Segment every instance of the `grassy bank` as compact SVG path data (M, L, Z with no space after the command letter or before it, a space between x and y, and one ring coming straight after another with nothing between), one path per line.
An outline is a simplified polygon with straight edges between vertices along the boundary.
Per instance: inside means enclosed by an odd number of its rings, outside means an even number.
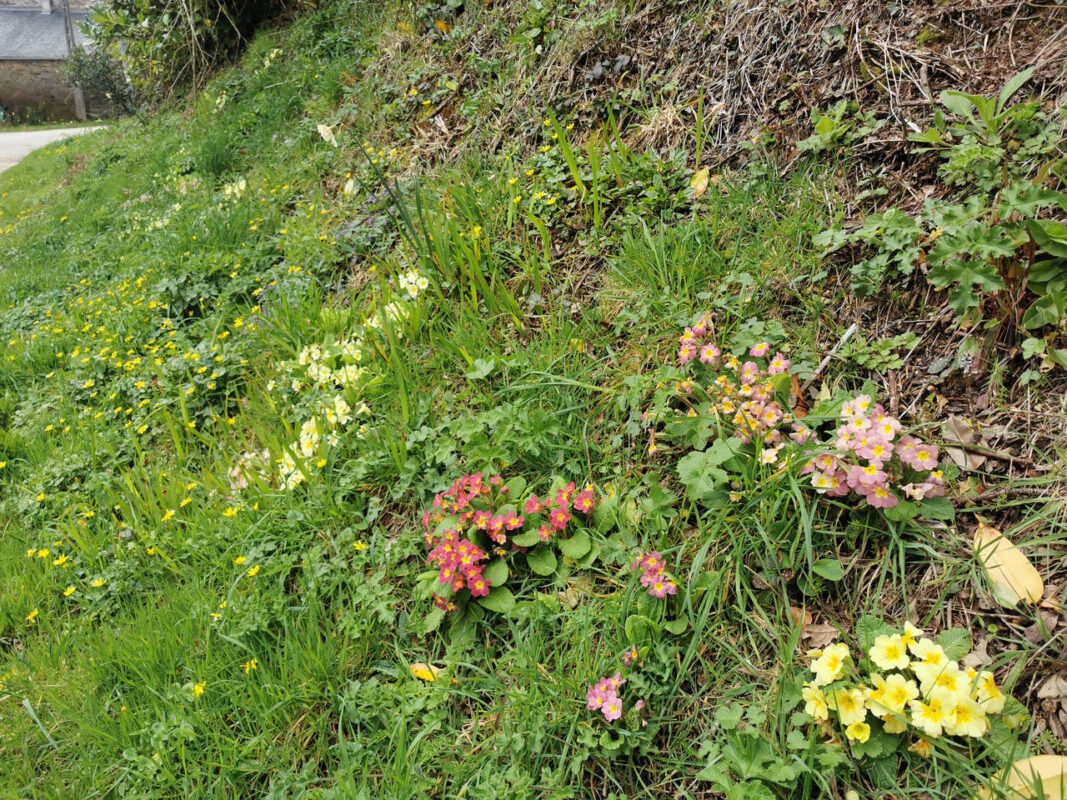
M1059 670L1063 564L1062 459L1035 459L1027 476L992 477L940 457L948 498L908 499L897 485L929 479L928 471L886 460L901 507L894 514L852 494L819 494L803 466L831 450L842 405L864 393L921 441L941 440L937 389L894 398L866 350L820 362L848 327L853 287L811 242L842 210L835 182L844 166L814 157L786 171L757 157L749 167L706 171L709 121L697 96L671 148L648 145L665 91L658 85L569 107L519 91L540 69L617 30L627 4L581 4L572 10L488 6L441 25L392 5L334 4L252 42L242 62L184 105L37 153L4 175L0 213L0 795L14 797L681 797L964 796L1014 758L1064 749L1034 692ZM989 674L1009 697L1001 710L981 694L982 733L889 732L877 714L861 738L810 703L811 651L847 642L856 685L879 668L866 652L907 620L925 630L953 663ZM441 535L473 524L437 496L479 472L486 486L469 507L525 517L495 539L473 528L463 537L484 552L486 595L439 579ZM1050 586L1043 605L998 606L970 540L977 512L1012 535ZM731 354L756 367L781 418L761 428L711 390ZM679 338L703 316L722 361L678 363ZM586 702L590 687L619 671L617 720ZM660 594L641 583L650 552L664 558ZM804 418L820 448L792 451L789 436ZM978 494L969 480L1031 491ZM552 530L561 491L570 519Z

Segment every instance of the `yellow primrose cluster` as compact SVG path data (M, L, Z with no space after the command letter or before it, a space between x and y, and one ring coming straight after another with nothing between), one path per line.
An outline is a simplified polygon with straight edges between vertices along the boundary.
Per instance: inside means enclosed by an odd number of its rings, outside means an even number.
M867 654L870 664L866 676L856 666L847 645L838 643L808 653L813 678L802 686L805 712L817 722L829 721L832 711L848 740L863 743L870 738L872 724L880 724L885 733L902 734L911 729L929 739L945 736L981 737L990 731L989 716L1002 713L1006 699L990 672L961 667L957 661L950 659L940 645L922 635L924 631L906 622L902 632L877 636Z

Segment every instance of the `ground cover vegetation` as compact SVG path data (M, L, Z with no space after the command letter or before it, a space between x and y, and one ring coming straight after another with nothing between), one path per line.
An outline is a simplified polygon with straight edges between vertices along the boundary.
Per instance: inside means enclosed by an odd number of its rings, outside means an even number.
M327 0L247 42L241 60L186 97L34 154L0 179L0 796L44 798L653 797L1017 797L1067 755L1065 433L1067 294L1062 78L1062 13L1029 5L1025 16L949 3L902 22L880 5L837 4L814 21L807 6L766 3L746 26L742 5L563 2L371 4ZM155 65L169 75L188 63L188 41ZM1017 65L983 58L1009 37ZM806 97L842 64L840 89ZM993 38L953 50L975 25ZM759 70L794 75L793 83L754 79Z

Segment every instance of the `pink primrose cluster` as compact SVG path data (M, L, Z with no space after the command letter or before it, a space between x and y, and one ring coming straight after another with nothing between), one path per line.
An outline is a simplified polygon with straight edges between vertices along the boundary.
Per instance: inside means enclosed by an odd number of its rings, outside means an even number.
M810 474L813 488L830 496L856 495L873 507L884 509L898 505L901 493L914 501L944 495L944 477L938 465L939 449L903 432L903 425L864 394L843 403L836 429L825 442L779 401L776 376L787 373L792 363L779 352L768 359L770 344L762 341L749 349L746 360L724 354L709 338L712 325L710 315L704 315L684 331L679 341L678 360L682 367L696 361L707 369L700 381L694 373L675 386L690 417L713 416L727 423L746 444L755 444L763 464L779 463L782 449L809 445L831 450L808 461L801 474Z
M767 463L774 463L784 442L780 427L793 419L778 399L773 377L787 373L792 362L779 352L769 359L770 345L766 341L752 345L744 362L734 355L725 355L713 342L705 341L711 325L706 314L681 335L678 362L684 366L695 360L709 368L715 368L718 374L706 386L691 378L680 381L676 387L680 395L684 395L690 405L689 416L714 415L731 425L736 435L746 443L758 442L762 449L761 458ZM802 425L795 424L789 438L802 444L812 433Z
M842 404L839 422L831 444L836 451L817 456L803 468L802 474L810 474L813 488L830 496L845 496L852 493L864 498L868 505L883 509L895 507L901 500L890 488L895 485L912 500L944 496L944 476L938 465L939 452L936 446L926 444L911 435L901 435L903 426L899 420L886 414L881 405L873 404L870 395L860 395Z
M632 566L634 569L641 568L642 572L640 580L642 586L648 589L649 595L662 599L677 593L677 584L671 576L664 572L664 562L662 556L657 551L649 551L636 560Z
M627 682L621 675L621 672L616 672L615 676L602 678L595 684L589 687L586 697L588 709L601 711L605 719L609 722L619 719L622 715L622 703L617 694L619 688Z
M518 547L507 538L520 532L528 523L536 525L540 540L547 543L554 534L564 532L572 517L572 510L590 515L594 507L594 487L590 484L577 494L574 481L556 491L553 496L540 499L533 493L521 505L523 515L513 507L506 507L508 490L500 475L486 480L480 472L458 478L448 490L435 496L432 507L423 513L424 542L429 550L428 562L439 568L438 581L451 586L453 593L467 589L474 598L489 595L490 587L483 574L491 555L502 559ZM452 612L457 606L451 601L435 594L434 602L439 607ZM450 518L456 519L456 526L439 530L441 522ZM479 545L475 540L484 535Z

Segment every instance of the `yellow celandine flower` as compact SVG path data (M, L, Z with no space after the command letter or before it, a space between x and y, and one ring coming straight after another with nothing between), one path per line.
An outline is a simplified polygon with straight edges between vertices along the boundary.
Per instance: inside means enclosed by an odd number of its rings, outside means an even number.
M194 685L192 690L194 697L199 697L203 695L205 691L206 687L206 682L199 682Z
M103 578L95 578L90 585L94 588L99 588L103 586L105 582Z
M234 507L228 507L223 511L223 516L228 517L234 517L238 513L238 509Z
M870 725L864 722L854 722L845 728L845 734L848 739L854 741L861 743L865 743L869 739L871 731Z
M261 567L257 564L252 567L246 572L249 577L253 577L259 573Z
M167 522L175 516L176 511L173 509L168 509L164 514L162 518L162 522Z
M237 565L243 565L246 561L246 557L244 556L240 556L234 559L234 564Z
M367 544L361 540L358 540L354 545L354 549L357 551L361 551L367 548Z
M831 694L831 708L837 712L841 724L845 726L864 721L867 714L864 694L861 689L838 689Z
M902 637L898 635L889 636L880 634L875 640L874 646L869 650L869 658L881 669L886 670L903 669L907 668L910 662L907 653L907 647L904 643Z
M257 659L253 658L241 665L246 675L258 669L258 664Z
M68 586L63 592L64 597L68 597L75 593L76 590L74 586Z
M35 623L39 614L39 608L35 608L26 616L26 620L30 623Z

